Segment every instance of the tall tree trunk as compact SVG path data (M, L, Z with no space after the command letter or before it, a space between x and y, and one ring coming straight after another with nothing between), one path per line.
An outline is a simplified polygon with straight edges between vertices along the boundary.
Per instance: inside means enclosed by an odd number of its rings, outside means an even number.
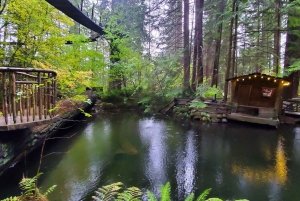
M274 72L277 74L279 72L280 60L280 28L281 24L280 7L280 0L275 0L275 22L276 26L274 34L274 56L273 54L274 68L275 66Z
M235 13L234 26L234 32L233 47L233 51L232 68L232 77L235 77L237 74L237 62L236 60L237 56L236 58L237 52L237 38L238 30L237 32L238 28L238 0L237 1L235 7L235 11L236 15Z
M197 0L195 1L199 1L199 12L197 12L199 18L199 22L198 39L198 49L197 66L197 85L199 85L203 83L203 47L203 16L204 4L204 0Z
M184 0L184 72L183 87L184 92L188 92L190 87L189 80L190 82L190 54L189 49L190 51L189 44L189 0Z
M225 0L222 0L219 4L219 13L216 17L216 22L219 23L218 26L217 33L217 37L215 41L215 49L214 60L212 76L212 81L211 86L218 86L219 67L220 52L221 48L222 30L223 23L222 20L223 19L221 16L224 12L225 4Z
M193 58L193 62L192 79L192 88L195 92L196 88L196 78L197 68L198 50L198 44L199 26L199 17L198 12L200 12L199 5L199 1L196 0L195 3L195 28L194 43Z
M295 30L299 30L300 26L300 23L296 24L295 23L295 18L299 18L300 17L300 13L298 12L297 8L291 7L288 13L288 18L287 27L288 31L286 41L285 59L284 64L284 68L287 69L293 64L293 62L300 59L300 50L299 52L300 41L299 32L295 33ZM285 90L283 94L283 98L287 99L290 98L294 98L298 96L299 78L299 70L293 72L286 78L292 83ZM294 18L293 23L291 23L291 18ZM289 3L291 3L295 0L290 0Z
M229 43L228 56L227 61L227 65L226 70L225 79L229 79L230 70L231 68L232 52L232 47L233 35L233 31L234 17L232 17L231 20L230 26ZM224 99L225 103L227 101L228 89L228 81L225 81L224 90ZM233 0L232 7L232 14L234 14L235 8L236 0Z

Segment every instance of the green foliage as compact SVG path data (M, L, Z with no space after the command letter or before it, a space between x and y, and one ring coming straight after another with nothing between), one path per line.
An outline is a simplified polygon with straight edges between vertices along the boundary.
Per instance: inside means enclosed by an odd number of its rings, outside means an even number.
M201 109L206 107L206 104L200 100L196 99L195 99L191 101L189 107L192 108L197 108L195 109L200 108L201 108Z
M221 90L215 87L213 87L209 86L208 82L206 82L202 84L197 87L196 91L196 95L197 97L210 98L214 98L215 94L218 98L220 98L222 97L222 93Z
M11 197L7 198L0 201L19 201L21 200L17 197Z
M119 182L104 186L95 191L96 195L97 196L92 196L93 200L96 201L108 201L112 200L121 201L141 201L141 198L143 194L138 187L131 187L127 189L123 190L124 183ZM171 201L171 189L170 182L168 182L164 185L160 185L160 201ZM206 189L199 197L194 200L197 201L222 201L222 199L216 198L207 198L211 190L212 189ZM151 191L147 190L146 192L148 201L159 201ZM195 196L193 192L186 197L185 201L193 201ZM243 200L234 200L237 201L249 201L245 199L241 199Z
M195 200L198 201L205 201L207 196L208 196L211 190L211 188L207 189Z
M170 195L171 191L171 187L170 182L168 182L164 185L161 185L160 189L161 193L161 196L160 201L170 201L171 199Z
M127 189L123 192L119 193L117 198L116 201L139 201L142 195L142 193L139 188L135 187L131 187Z
M54 191L56 187L56 185L51 186L44 194L41 194L37 186L37 181L40 176L43 173L40 173L38 174L32 178L24 178L20 181L19 185L22 192L20 196L16 196L7 198L1 201L27 201L31 200L38 201L44 201L48 195L50 193Z
M193 201L195 196L194 193L192 193L189 195L188 196L185 200L186 201Z
M147 192L148 201L157 201L156 197L155 196L151 191L147 190L146 194Z
M124 184L120 182L116 182L118 183L115 183L98 188L99 189L95 192L96 194L96 196L91 197L95 200L107 201L111 199L120 192L118 191L121 190L123 185Z
M124 191L122 191L123 189L124 184L120 182L119 182L104 186L100 188L95 192L96 194L96 196L91 197L95 200L102 201L108 201L114 199L112 200L121 201L136 201L140 200L142 193L139 189L135 187L131 187L127 189ZM113 198L118 197L115 199Z

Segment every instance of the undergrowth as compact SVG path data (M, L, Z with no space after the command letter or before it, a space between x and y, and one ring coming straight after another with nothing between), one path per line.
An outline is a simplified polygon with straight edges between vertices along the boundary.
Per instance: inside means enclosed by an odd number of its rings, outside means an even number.
M104 186L100 188L96 191L95 192L96 195L92 197L94 201L139 201L147 199L149 201L171 201L171 187L169 182L164 185L160 185L160 195L161 196L157 197L151 191L147 190L145 194L138 188L136 187L125 188L123 183L119 182ZM207 198L211 190L212 189L207 189L197 197L196 198L194 193L189 194L186 198L185 201L223 201L222 199L218 198ZM245 199L241 199L239 200L234 200L237 201L249 201Z

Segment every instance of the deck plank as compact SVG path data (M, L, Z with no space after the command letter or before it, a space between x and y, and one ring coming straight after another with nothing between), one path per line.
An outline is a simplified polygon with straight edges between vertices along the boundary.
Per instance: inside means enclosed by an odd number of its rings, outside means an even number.
M279 119L277 118L275 119L271 118L267 118L256 116L251 115L247 114L237 113L230 113L232 114L228 114L227 118L230 120L240 121L254 123L268 125L277 127L280 123Z
M22 129L28 128L34 126L43 124L48 122L52 120L52 119L48 114L45 119L44 115L41 119L39 119L39 115L34 115L36 116L29 116L29 121L27 121L27 117L25 116L21 117L23 118L23 122L21 122L20 116L17 116L16 121L16 123L15 124L11 115L10 117L9 115L7 124L6 124L4 116L0 117L0 132L3 131L8 131Z

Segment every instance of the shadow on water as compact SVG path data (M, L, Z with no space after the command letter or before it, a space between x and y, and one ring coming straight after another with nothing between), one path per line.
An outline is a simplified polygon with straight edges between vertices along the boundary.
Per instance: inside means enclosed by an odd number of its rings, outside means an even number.
M41 170L44 174L39 183L42 189L46 189L54 184L58 186L54 193L50 194L50 200L90 200L96 189L104 185L120 181L127 186L136 186L144 190L148 189L158 194L160 185L170 181L174 200L182 200L194 191L198 195L207 188L212 188L211 196L229 199L243 198L258 201L272 200L272 201L300 199L300 193L298 189L300 182L300 127L281 126L277 130L269 127L246 124L212 124L169 119L162 116L150 117L143 117L133 113L119 113L98 116L87 122L81 123L69 130L61 132L63 136L69 136L78 133L71 138L51 140L47 143L45 154L51 154L43 159ZM39 160L39 149L28 156L26 160L19 163L0 178L0 199L17 193L16 185L24 172L30 176L35 174Z

